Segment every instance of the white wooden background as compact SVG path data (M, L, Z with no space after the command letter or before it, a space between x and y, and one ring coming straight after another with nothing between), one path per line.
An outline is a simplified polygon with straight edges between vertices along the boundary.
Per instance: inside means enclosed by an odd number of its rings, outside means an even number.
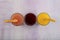
M60 40L60 0L0 0L0 40ZM42 26L38 24L36 24L32 26L28 26L25 24L21 26L15 27L17 26L15 26L10 23L5 23L4 20L6 19L10 19L11 15L16 12L17 12L21 13L24 17L27 13L31 12L35 14L36 16L41 12L47 12L51 17L52 18L56 19L56 22L55 23L51 22L46 26Z

